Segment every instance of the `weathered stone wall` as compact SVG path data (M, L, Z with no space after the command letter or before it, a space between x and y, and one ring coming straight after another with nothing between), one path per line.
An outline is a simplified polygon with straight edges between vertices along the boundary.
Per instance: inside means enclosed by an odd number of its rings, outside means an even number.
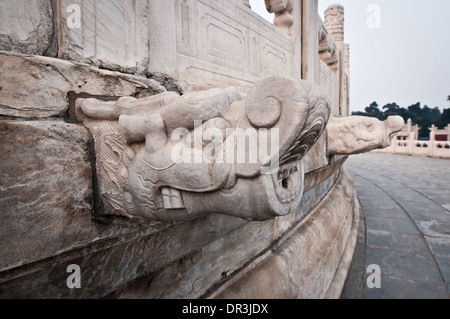
M17 1L0 1L0 46L2 50L6 50L31 54L43 55L50 48L55 32L54 25L55 13L52 7L52 2L47 0L35 0L31 1L23 0Z
M333 89L333 111L335 115L348 116L348 79L345 73L345 53L343 26L343 7L331 7L326 16L327 27L331 30L324 41L334 48L329 66L333 71L326 70L320 66L319 52L323 52L323 41L319 36L323 24L317 14L318 0L274 1L268 9L275 13L275 26L264 20L238 0L176 0L166 1L134 0L119 3L109 0L29 0L25 6L23 1L14 3L7 1L1 2L2 9L0 49L19 53L50 56L72 61L85 63L105 69L155 78L172 90L196 90L214 87L224 88L234 86L246 93L258 78L273 75L307 79L321 85L327 90ZM178 86L173 84L175 78Z
M25 1L1 1L0 36L0 157L0 298L142 298L257 297L258 285L271 282L255 280L266 273L275 271L281 283L291 273L294 279L285 292L280 285L269 297L338 297L340 284L335 277L347 268L342 257L352 255L352 233L358 213L351 180L340 168L346 157L327 155L327 135L323 135L303 160L305 167L305 196L294 214L262 222L251 222L238 218L213 214L186 222L158 223L140 219L128 219L108 214L99 198L94 139L75 114L75 99L94 97L105 101L116 100L120 97L146 97L170 90L180 94L186 90L234 86L246 93L256 79L269 75L280 75L308 79L324 86L337 104L334 114L342 113L340 77L324 81L319 68L317 0L294 1L294 6L280 9L278 16L297 9L293 24L279 28L263 20L239 1L211 0L135 0L116 3L108 0L29 0ZM69 289L66 284L67 266L78 264L82 270L82 289ZM80 28L69 27L67 19L75 19L72 3L80 9ZM308 266L319 262L324 272L309 272ZM315 237L305 238L303 232L311 232ZM246 292L243 282L251 283Z

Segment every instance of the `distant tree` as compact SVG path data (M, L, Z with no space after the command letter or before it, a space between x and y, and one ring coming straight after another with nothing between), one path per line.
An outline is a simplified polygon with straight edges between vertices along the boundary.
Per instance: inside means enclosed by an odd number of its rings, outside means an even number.
M408 111L410 112L413 122L416 122L419 118L420 120L421 114L421 103L419 102L417 103L412 105L408 107Z
M422 109L420 102L412 105L408 107L408 110L413 123L417 124L422 128L419 132L419 136L423 138L428 138L430 133L430 127L441 117L441 113L438 107L432 109L425 105Z
M430 108L426 105L422 108L420 102L409 106L408 108L403 108L395 103L386 104L381 111L377 102L373 102L369 106L365 108L365 112L353 112L352 115L365 116L378 118L380 120L386 120L389 116L393 116L397 115L402 117L406 121L410 118L415 126L417 123L421 128L418 135L422 138L429 138L430 131L430 127L434 124L440 128L443 128L450 124L450 109L446 109L443 114L438 107ZM448 100L450 101L450 95Z
M384 115L383 116L383 112L380 110L377 102L372 102L369 106L365 108L365 112L358 111L356 112L352 112L352 115L355 116L361 116L374 117L379 119L382 120Z
M397 114L400 108L400 106L395 103L390 103L383 106L383 110L386 110L385 113L393 113Z
M450 94L447 99L447 101L450 101Z
M428 138L430 133L429 126L429 122L424 116L423 111L421 107L421 103L419 102L417 103L412 105L408 107L408 111L410 112L411 116L411 118L414 124L418 124L420 126L419 137L424 138Z
M445 109L440 117L435 123L436 126L441 129L445 128L449 123L450 125L450 109Z
M429 119L431 123L433 123L437 121L441 116L442 115L440 109L437 107L436 107L432 109L426 106L424 106L423 111L423 116Z
M380 110L377 102L372 102L369 106L365 108L366 114L367 114L366 116L378 118L378 119L383 120L384 118L383 112Z
M402 108L395 103L392 103L388 104L383 107L384 113L384 118L388 118L389 116L393 116L398 115L402 117L405 121L406 122L411 116L410 112L407 109L403 108Z

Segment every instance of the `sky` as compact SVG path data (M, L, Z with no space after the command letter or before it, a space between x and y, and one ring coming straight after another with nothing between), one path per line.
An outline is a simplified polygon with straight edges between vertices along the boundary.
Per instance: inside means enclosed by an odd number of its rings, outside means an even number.
M345 42L350 43L350 67L351 111L362 111L375 100L380 107L393 102L405 108L418 102L429 107L450 108L450 102L446 100L450 93L450 0L442 0L319 0L319 13L323 20L323 13L328 6L335 3L343 5L345 9ZM263 0L250 0L253 9L271 22L274 18L266 12ZM376 10L380 10L378 16Z

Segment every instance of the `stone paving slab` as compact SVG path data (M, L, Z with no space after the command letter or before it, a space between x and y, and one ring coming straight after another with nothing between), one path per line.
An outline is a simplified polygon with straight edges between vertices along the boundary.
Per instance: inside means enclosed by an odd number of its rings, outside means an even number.
M393 207L392 209L388 208L378 208L366 205L363 204L365 204L361 199L361 202L364 206L364 212L367 217L384 218L393 218L400 219L409 220L409 218L399 206Z
M395 232L409 234L420 234L419 230L415 227L414 223L410 221L405 219L383 218L376 217L372 217L366 216L366 225L369 230L373 230L386 231L394 233Z
M369 153L350 157L346 164L346 169L351 173L362 207L362 223L353 261L342 296L346 299L450 299L450 161L448 160ZM368 289L367 280L372 273L367 273L367 267L372 264L379 265L381 272L381 288Z
M436 261L444 279L447 284L450 284L450 257L447 257L435 256Z
M448 299L448 291L443 287L427 283L419 283L415 281L407 280L400 278L382 275L381 282L381 289L366 289L362 292L361 299Z
M436 256L440 256L447 257L449 256L450 248L450 238L438 238L425 236L432 253Z
M438 270L430 254L427 256L389 250L368 247L366 251L366 264L369 265L375 264L380 266L382 275L383 274L395 277L418 282L423 282L437 285L442 284L442 280Z
M429 257L429 249L425 240L420 236L416 235L412 235L400 233L394 233L386 231L379 231L371 229L367 233L367 245L372 248L390 249L396 251L402 251L410 253L424 255Z

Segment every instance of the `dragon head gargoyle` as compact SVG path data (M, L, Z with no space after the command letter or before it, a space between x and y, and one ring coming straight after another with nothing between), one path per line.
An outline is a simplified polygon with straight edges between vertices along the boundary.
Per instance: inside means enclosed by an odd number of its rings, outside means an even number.
M106 208L131 217L139 216L158 221L175 221L192 219L205 214L216 213L240 217L250 220L264 220L288 214L299 206L304 190L304 171L302 160L324 131L330 115L329 103L326 94L317 86L306 81L280 77L271 77L257 81L247 96L239 93L237 89L212 89L207 91L187 93L181 96L168 92L141 99L126 97L113 102L106 102L95 99L79 99L76 104L96 138L97 170L100 175L100 194Z

